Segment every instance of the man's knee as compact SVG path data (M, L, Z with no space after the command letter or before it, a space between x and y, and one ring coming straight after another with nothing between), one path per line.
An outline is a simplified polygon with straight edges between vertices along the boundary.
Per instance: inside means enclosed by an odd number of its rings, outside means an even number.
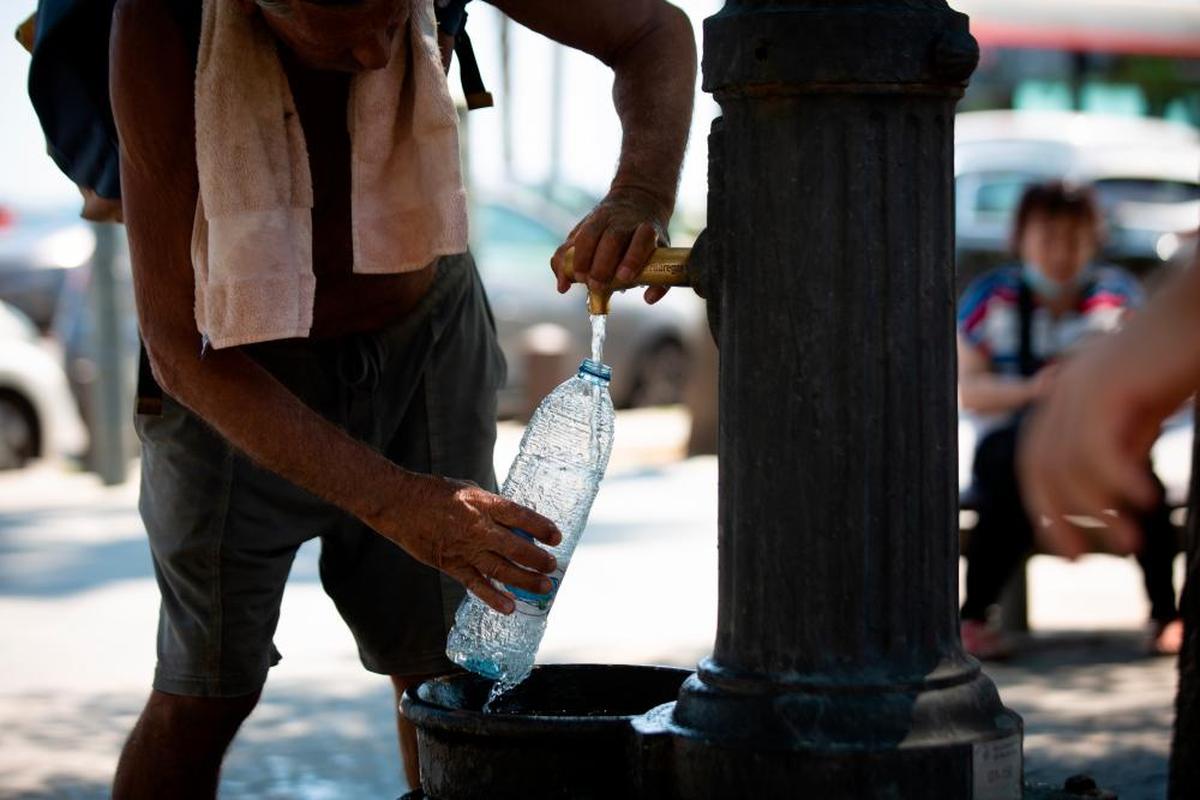
M262 691L235 697L211 697L176 695L153 690L142 718L144 722L160 730L187 732L193 735L203 732L220 737L231 736L255 708Z

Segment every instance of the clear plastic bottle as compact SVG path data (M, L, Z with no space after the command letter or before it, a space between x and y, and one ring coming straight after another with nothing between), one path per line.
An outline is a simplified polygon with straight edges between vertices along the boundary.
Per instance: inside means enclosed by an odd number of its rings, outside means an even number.
M507 686L515 685L530 674L557 590L585 526L588 514L609 460L613 436L614 411L608 387L611 371L608 366L587 358L576 375L563 383L545 397L531 418L500 494L551 519L563 533L560 545L548 549L557 559L558 569L550 577L554 588L544 596L503 585L515 598L515 611L509 615L500 614L469 593L461 604L447 642L447 656L461 666Z

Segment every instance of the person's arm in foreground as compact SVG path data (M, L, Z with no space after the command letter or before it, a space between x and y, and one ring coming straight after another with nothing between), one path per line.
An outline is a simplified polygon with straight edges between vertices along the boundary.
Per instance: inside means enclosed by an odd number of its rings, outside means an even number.
M1163 421L1200 386L1200 265L1199 261L1163 287L1150 303L1133 316L1122 331L1095 344L1062 368L1053 391L1027 423L1019 448L1018 466L1023 495L1041 545L1050 552L1074 558L1089 549L1081 531L1062 518L1066 514L1092 514L1115 511L1120 515L1105 514L1106 528L1097 531L1111 551L1127 553L1138 549L1141 534L1129 513L1152 506L1159 494L1145 467Z
M316 414L238 348L202 353L193 313L194 293L190 239L198 188L194 144L193 93L186 47L164 4L151 0L122 0L115 11L111 49L112 98L120 138L123 203L132 260L140 328L157 379L166 392L204 419L236 447L262 465L348 511L422 561L449 574L499 611L511 611L512 598L495 588L486 577L541 593L550 589L545 578L516 565L548 572L554 569L554 557L500 526L518 526L551 545L561 537L550 521L507 500L464 483L406 471Z
M693 31L684 12L662 0L488 0L514 20L558 42L593 55L614 70L613 101L624 133L616 173L606 197L577 225L552 260L560 293L571 288L561 269L566 249L575 246L574 269L577 277L596 289L605 288L615 276L627 281L637 276L660 241L665 241L667 225L673 211L692 113L696 74L696 52ZM665 287L650 287L645 294L647 302L655 302L665 294ZM568 135L586 135L586 131L574 131Z

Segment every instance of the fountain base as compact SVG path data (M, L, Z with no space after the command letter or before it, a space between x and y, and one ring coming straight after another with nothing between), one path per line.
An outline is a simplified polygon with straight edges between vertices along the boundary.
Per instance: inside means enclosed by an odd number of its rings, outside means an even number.
M406 692L401 708L417 729L424 796L417 791L406 797L442 800L500 800L536 798L569 798L576 800L632 797L635 793L635 769L631 759L632 719L676 698L688 670L661 667L620 665L550 665L537 667L526 681L497 700L488 714L482 711L493 682L473 674L459 674L428 681Z

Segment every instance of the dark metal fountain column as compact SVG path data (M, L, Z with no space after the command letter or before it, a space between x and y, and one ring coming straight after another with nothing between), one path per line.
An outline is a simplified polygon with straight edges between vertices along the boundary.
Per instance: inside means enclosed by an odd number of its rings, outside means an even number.
M978 54L964 17L939 0L731 2L705 24L704 84L723 108L711 140L709 229L694 258L710 273L720 305L720 572L718 628L714 653L685 684L676 705L638 720L645 794L689 798L910 798L950 800L1020 798L1020 719L1002 707L992 683L961 649L958 634L953 229L953 113Z

